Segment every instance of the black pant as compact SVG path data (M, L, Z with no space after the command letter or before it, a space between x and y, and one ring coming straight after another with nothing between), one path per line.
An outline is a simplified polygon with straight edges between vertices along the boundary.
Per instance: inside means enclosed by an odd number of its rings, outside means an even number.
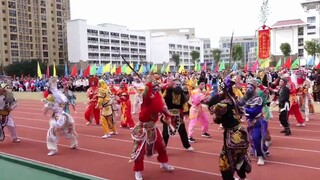
M285 110L281 112L280 111L279 119L281 124L284 128L288 128L289 127L288 116L288 112L289 111Z
M188 137L185 126L185 123L182 123L179 128L178 131L178 132L180 136L180 138L184 148L188 148L191 147L191 146L188 140ZM163 129L162 133L163 139L167 147L168 141L170 136L168 130L168 126L165 122L161 122L163 123Z
M234 180L234 175L235 171L231 170L227 170L225 171L221 171L222 179L225 180ZM236 170L236 172L240 178L245 179L246 177L246 170L247 162L245 161L244 160L243 164L239 170Z

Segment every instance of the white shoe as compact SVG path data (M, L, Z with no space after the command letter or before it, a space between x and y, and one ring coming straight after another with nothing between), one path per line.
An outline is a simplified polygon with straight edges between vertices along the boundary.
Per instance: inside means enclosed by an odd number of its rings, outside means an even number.
M116 130L115 132L111 132L110 135L117 135L118 133Z
M143 180L142 175L140 171L135 171L135 179L138 180Z
M309 122L309 117L306 117L306 122Z
M262 166L266 163L265 162L262 156L259 156L258 158L257 165Z
M135 127L131 127L130 130L133 130L134 128Z
M185 149L190 152L194 151L194 148L190 146L191 147L187 148Z
M305 123L297 123L296 126L299 127L305 127Z
M265 144L267 147L271 146L272 142L273 141L266 141Z
M78 145L79 144L74 144L76 145L71 146L71 149L77 149Z
M103 139L106 139L111 137L112 136L108 134L104 134L106 135L102 136Z
M91 124L91 122L87 122L86 124L87 126Z
M160 166L160 168L165 170L168 171L173 171L174 169L174 167L170 165L169 165L166 163L161 163Z
M46 155L51 156L52 156L58 153L57 152L56 150L50 150L48 154Z

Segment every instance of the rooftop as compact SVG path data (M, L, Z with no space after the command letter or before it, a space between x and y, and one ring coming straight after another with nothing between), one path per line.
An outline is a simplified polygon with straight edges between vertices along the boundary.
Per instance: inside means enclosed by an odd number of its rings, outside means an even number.
M294 19L290 20L286 20L278 21L273 25L271 26L274 27L278 27L293 26L304 25L308 24L306 23L300 19Z

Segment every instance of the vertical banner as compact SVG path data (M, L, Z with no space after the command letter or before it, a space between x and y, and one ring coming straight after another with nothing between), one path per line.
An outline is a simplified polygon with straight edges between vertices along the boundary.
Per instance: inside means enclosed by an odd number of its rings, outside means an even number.
M270 54L270 29L262 29L264 30L259 30L258 47L259 47L258 52L258 58L261 59L265 59L269 58Z

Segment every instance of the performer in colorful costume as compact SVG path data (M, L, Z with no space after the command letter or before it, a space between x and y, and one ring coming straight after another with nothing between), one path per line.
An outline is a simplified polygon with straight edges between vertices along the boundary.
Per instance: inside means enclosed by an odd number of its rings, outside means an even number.
M174 79L172 86L170 83L167 87L163 88L164 90L163 95L166 105L171 112L175 112L176 116L174 120L176 121L174 124L175 131L178 131L182 143L185 149L189 151L193 151L193 149L190 144L188 140L188 137L185 125L183 118L184 114L184 107L188 104L185 96L181 87L181 83L180 79ZM162 133L165 144L166 144L167 146L170 135L168 134L172 133L173 136L176 132L170 132L170 128L166 122L161 121L163 124L163 129Z
M84 116L87 122L86 124L88 125L92 123L92 118L96 119L95 120L96 125L99 125L100 123L100 111L97 107L98 99L98 83L99 79L96 77L92 77L88 79L89 83L89 88L86 93L87 93L87 97L89 98L89 101L85 111Z
M264 165L265 163L264 159L266 156L268 151L268 147L265 144L267 132L267 123L264 118L262 113L263 105L263 101L261 97L257 94L257 80L253 78L252 78L248 80L247 81L247 90L245 95L240 101L239 106L243 106L245 114L247 118L248 130L251 147L251 153L252 155L256 154L258 158L258 160L257 164L260 165Z
M135 98L133 106L133 110L132 114L138 113L140 110L140 109L142 102L142 96L144 89L144 85L139 78L136 78L136 79L132 84L134 88L135 92Z
M209 102L209 110L211 114L215 114L214 122L218 124L222 124L224 129L223 136L223 145L219 160L219 168L221 173L224 180L233 180L234 173L237 172L238 176L242 179L246 179L246 173L251 173L251 163L249 157L247 153L249 145L247 132L245 128L241 126L241 120L240 110L238 107L238 103L233 92L233 88L234 82L232 82L230 78L226 78L225 82L221 86L222 92L212 97Z
M70 114L69 104L70 105L71 105L75 113L76 111L76 107L75 109L76 104L75 99L76 101L76 97L74 93L69 89L69 83L66 81L62 83L63 86L62 93L67 97L68 101L65 105L64 107L64 111L69 114Z
M43 100L45 102L44 115L50 110L52 110L52 115L49 123L50 127L47 133L47 147L49 151L48 156L55 155L58 151L57 144L59 140L59 135L64 135L68 139L70 139L71 147L72 149L76 149L78 145L77 134L75 130L75 126L73 118L70 115L63 111L65 105L68 101L67 97L60 91L58 90L57 85L57 78L53 78L49 80L49 87L48 92Z
M305 125L305 121L302 116L300 111L298 102L297 93L297 89L295 84L291 80L291 78L286 75L285 77L288 79L288 83L287 85L290 91L290 105L289 116L293 114L295 116L298 123L295 125L299 127L304 127Z
M111 98L108 86L106 85L104 80L99 80L98 102L98 104L97 105L100 110L101 114L100 121L101 122L104 133L104 137L103 135L102 138L109 138L111 134L117 134L117 133L114 120L113 117L113 108L112 110L113 99Z
M143 164L145 154L150 158L156 150L158 152L158 156L157 160L161 163L159 167L168 171L172 171L174 168L167 164L168 158L164 143L161 134L159 130L156 126L156 122L158 121L160 112L164 114L167 119L173 116L168 110L160 93L160 88L157 82L155 82L152 74L149 74L146 80L146 84L145 89L143 96L143 102L141 106L141 111L139 114L139 121L135 126L131 134L134 141L133 151L131 155L131 161L134 161L134 165L133 169L135 172L135 176L136 180L141 180L142 178L141 171L145 170L144 169L144 162Z
M299 103L301 110L305 112L305 115L306 121L309 121L309 115L310 113L314 113L314 109L312 99L312 95L311 91L312 91L310 87L311 86L311 82L309 80L305 80L302 87L299 88L300 94L300 99Z
M12 142L16 143L20 143L21 140L17 137L16 128L15 124L11 116L10 117L10 113L17 105L17 100L15 99L13 94L10 88L10 86L5 83L2 83L0 86L0 126L1 124L0 131L0 141L3 141L5 138L4 127L7 127L11 135L12 141Z
M129 127L131 129L133 128L135 124L132 118L131 108L131 104L130 97L128 91L123 91L121 95L119 100L121 107L121 127Z

